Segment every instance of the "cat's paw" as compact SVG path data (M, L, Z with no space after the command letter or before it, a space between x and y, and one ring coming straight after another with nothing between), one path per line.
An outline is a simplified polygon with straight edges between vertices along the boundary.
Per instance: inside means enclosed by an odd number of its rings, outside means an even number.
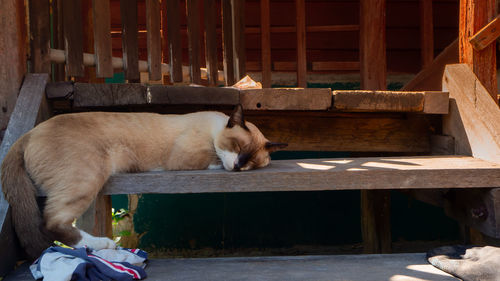
M106 237L95 237L85 232L80 230L80 235L81 233L82 239L73 247L81 247L86 246L90 248L95 250L108 249L115 249L116 245L114 241Z

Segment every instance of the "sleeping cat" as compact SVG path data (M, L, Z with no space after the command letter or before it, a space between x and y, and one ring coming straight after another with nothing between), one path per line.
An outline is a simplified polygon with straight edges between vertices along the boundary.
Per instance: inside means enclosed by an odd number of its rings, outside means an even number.
M4 195L12 208L12 216L15 230L23 247L30 258L35 258L55 240L77 247L86 245L93 249L114 248L115 244L109 238L95 237L72 226L74 219L80 217L92 202L107 180L113 173L159 170L186 170L223 168L229 171L249 170L266 166L270 161L269 153L287 145L269 142L253 124L243 120L242 106L238 105L230 117L218 112L200 112L183 115L164 115L149 113L109 113L101 112L66 114L57 116L40 124L20 138L11 148L2 163L1 178ZM47 196L46 204L42 216L37 205L35 186L39 186Z

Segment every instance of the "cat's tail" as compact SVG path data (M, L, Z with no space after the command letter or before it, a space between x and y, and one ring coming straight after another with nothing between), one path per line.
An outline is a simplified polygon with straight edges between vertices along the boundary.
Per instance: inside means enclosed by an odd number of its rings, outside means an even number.
M44 250L51 245L51 240L48 235L44 225L43 219L36 200L37 190L29 176L25 168L24 161L24 151L30 137L29 132L15 142L5 157L1 167L1 177L2 189L6 199L9 203L11 207L11 211L14 228L19 239L21 245L30 259L37 259Z

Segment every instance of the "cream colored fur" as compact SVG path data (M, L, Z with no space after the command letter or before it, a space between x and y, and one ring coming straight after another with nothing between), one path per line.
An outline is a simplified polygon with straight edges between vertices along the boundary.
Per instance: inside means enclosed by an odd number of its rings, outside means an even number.
M120 172L134 172L156 170L187 170L223 167L228 170L244 170L266 166L269 162L269 152L284 145L272 145L254 125L243 120L241 105L230 117L218 112L201 112L183 115L163 115L148 113L112 113L96 112L59 115L37 126L15 143L2 164L2 177L3 191L17 216L14 216L14 224L22 245L34 259L48 244L40 242L55 239L67 244L77 246L87 245L96 248L115 247L108 238L96 238L71 226L74 219L79 217L88 207L110 175ZM43 214L44 222L23 216L25 212L31 216L37 216L34 204L35 189L28 179L30 179L48 195Z

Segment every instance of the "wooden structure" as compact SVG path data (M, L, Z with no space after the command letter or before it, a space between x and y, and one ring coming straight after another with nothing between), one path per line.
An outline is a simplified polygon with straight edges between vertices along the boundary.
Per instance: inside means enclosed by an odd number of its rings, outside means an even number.
M337 91L304 88L243 90L228 88L185 86L186 82L203 83L213 86L222 81L230 86L246 73L244 0L222 0L216 8L211 1L196 1L120 0L119 4L121 17L122 58L113 55L113 26L109 26L115 1L93 1L91 6L85 1L30 1L31 69L44 74L26 74L0 150L2 160L12 143L37 123L55 114L90 110L148 110L166 113L183 113L206 108L228 111L236 104L242 104L248 119L259 127L268 138L289 143L289 150L348 151L359 153L399 153L407 156L338 159L274 161L267 169L238 173L219 171L180 171L114 175L79 222L80 227L96 235L110 235L110 194L236 192L257 191L362 190L362 226L365 253L387 253L391 251L389 188L406 190L418 198L445 208L449 215L493 238L500 238L500 203L497 195L500 185L500 122L500 111L496 103L494 53L489 46L480 51L473 51L467 34L475 33L493 19L491 0L483 6L472 0L461 0L460 5L461 21L458 47L451 47L433 61L433 43L428 20L432 15L432 1L420 0L422 25L422 65L426 66L402 92L386 91L387 68L385 0L361 0L359 4L359 25L317 27L306 25L305 0L295 0L296 21L294 27L282 27L288 32L296 32L296 69L298 86L306 86L308 68L306 35L315 29L340 31L359 30L359 62L312 64L312 69L323 69L334 66L351 70L359 68L363 91ZM5 275L21 257L11 223L8 204L0 194L0 244L5 253L0 260L0 275ZM261 2L262 81L266 87L271 83L270 33L274 31L270 23L270 0ZM123 69L128 82L140 82L142 72L148 72L148 84L102 84L102 78L113 75L113 69ZM175 12L186 7L189 66L184 65L179 14ZM137 16L140 9L146 12L147 59L140 59L139 39L141 35ZM217 45L214 39L220 19L223 47L223 69L218 70ZM49 5L52 5L56 43L49 45ZM363 256L364 264L376 263L390 256ZM461 64L445 66L457 49ZM175 85L151 85L159 79ZM206 54L206 68L202 68L201 52ZM411 256L410 262L420 262L423 256ZM65 66L51 68L51 62ZM200 30L202 14L205 30ZM55 81L48 83L51 71ZM306 257L295 261L317 260ZM221 8L220 18L214 11ZM95 76L90 67L96 66ZM60 82L69 79L76 83ZM442 87L435 82L442 79ZM336 263L329 259L326 264Z

